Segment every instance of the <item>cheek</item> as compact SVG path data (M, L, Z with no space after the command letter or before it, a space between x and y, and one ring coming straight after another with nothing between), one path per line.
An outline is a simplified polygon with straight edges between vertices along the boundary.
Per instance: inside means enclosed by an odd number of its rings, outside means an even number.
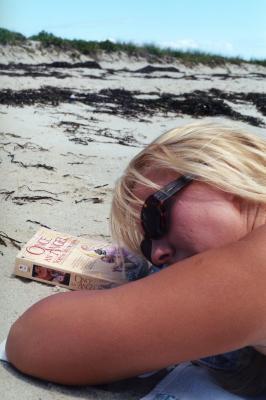
M170 236L169 239L173 241L179 248L187 250L190 249L195 253L195 246L197 245L198 241L200 222L200 214L198 210L185 203L185 202L180 201L172 208L171 219L172 223L171 224Z
M173 221L175 227L179 227L183 231L185 230L189 232L193 232L195 229L200 223L202 219L202 214L203 210L200 210L199 207L189 203L188 202L178 201L174 206L172 209L171 213L171 217Z
M198 201L196 204L179 201L172 210L172 220L173 224L170 233L171 239L175 241L175 244L181 248L189 251L194 254L213 248L218 247L239 239L241 236L241 227L238 213L231 207L227 208L218 204L214 204L210 203L201 205L200 208Z

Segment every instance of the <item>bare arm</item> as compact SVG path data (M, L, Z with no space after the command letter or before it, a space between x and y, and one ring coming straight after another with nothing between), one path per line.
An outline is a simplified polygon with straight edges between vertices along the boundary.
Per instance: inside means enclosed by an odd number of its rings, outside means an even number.
M266 337L266 253L265 249L266 227L259 229L243 240L232 244L222 249L212 250L175 264L159 273L135 282L110 290L95 292L84 291L59 294L51 296L37 303L22 315L11 328L7 343L7 354L12 363L23 372L44 379L65 384L97 384L125 378L187 360L195 359L212 354L218 354L248 345Z

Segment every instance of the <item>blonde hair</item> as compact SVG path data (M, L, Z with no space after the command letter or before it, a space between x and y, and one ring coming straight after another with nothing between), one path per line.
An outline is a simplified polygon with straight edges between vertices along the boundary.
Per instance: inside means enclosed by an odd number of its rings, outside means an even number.
M200 122L187 125L173 129L161 135L131 160L122 177L117 181L114 192L111 210L111 229L114 240L134 252L139 253L139 247L142 236L139 218L143 200L139 199L134 192L136 185L142 185L154 188L155 191L160 188L156 183L144 176L148 171L154 168L161 171L166 170L174 171L177 175L194 175L195 179L204 182L224 191L238 196L251 202L266 204L266 139L257 135L244 131L237 126L230 126L213 123Z

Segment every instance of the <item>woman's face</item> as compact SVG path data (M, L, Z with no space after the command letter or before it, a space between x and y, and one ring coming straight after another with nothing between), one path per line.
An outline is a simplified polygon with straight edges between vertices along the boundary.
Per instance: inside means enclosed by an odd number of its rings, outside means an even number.
M170 215L170 227L169 231L165 236L158 240L153 240L151 257L153 264L171 264L206 250L222 246L239 239L247 233L247 228L240 207L239 203L234 196L223 192L209 185L199 182L194 181L175 195L172 203ZM160 175L154 172L149 172L146 176L157 183L162 187L172 180L176 179L176 175L171 172ZM143 201L155 190L142 186L137 186L135 192Z
M39 267L35 267L35 272L36 270L37 276L38 278L46 280L50 280L51 278L51 271L48 269L44 267L38 266Z

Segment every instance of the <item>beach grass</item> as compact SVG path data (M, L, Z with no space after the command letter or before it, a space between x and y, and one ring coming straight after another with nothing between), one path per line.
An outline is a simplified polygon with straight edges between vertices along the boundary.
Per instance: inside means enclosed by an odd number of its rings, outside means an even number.
M148 58L152 58L156 60L175 59L187 64L203 64L212 66L221 65L228 63L237 64L244 62L266 66L266 59L259 60L257 59L253 59L247 60L240 57L229 57L196 50L191 51L187 51L169 48L163 48L154 44L150 43L139 45L132 42L113 42L109 40L101 41L90 41L78 39L65 39L54 35L45 31L41 31L36 35L31 36L27 38L23 35L19 33L10 31L6 29L0 28L0 44L6 45L9 44L13 45L16 44L18 45L24 43L27 39L41 42L43 47L49 47L53 46L63 50L76 50L85 55L95 56L102 52L113 53L123 52L131 56Z
M0 28L0 44L5 45L11 44L9 45L19 44L26 41L27 39L25 36L19 33L7 30L8 29Z

